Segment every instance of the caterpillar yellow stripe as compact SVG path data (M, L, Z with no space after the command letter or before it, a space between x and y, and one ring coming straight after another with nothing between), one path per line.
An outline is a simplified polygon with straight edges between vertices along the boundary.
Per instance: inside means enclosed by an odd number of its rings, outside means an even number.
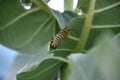
M68 31L66 27L66 25L64 28L60 30L60 32L53 37L50 42L50 48L55 49L57 48L59 42L67 35Z

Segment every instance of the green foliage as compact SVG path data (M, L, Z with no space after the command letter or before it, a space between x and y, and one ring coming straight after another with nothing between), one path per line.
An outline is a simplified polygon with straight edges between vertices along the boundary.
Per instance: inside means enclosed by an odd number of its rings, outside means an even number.
M22 68L22 69L17 75L17 80L56 80L59 78L62 80L116 80L120 79L119 75L120 73L119 67L120 67L119 63L120 59L120 49L119 51L120 43L120 39L119 41L120 36L119 31L120 33L120 15L119 17L120 9L119 11L120 5L120 1L118 0L111 0L107 1L103 0L78 0L77 9L82 11L82 15L81 16L76 14L75 12L69 11L65 11L66 12L61 13L52 9L46 4L49 0L41 1L43 0L31 0L31 1L34 5L30 10L26 10L21 6L19 1L15 0L16 1L12 0L11 1L7 0L0 0L0 43L5 45L22 53L33 54L34 56L32 60L26 65ZM67 26L68 32L68 33L64 39L59 43L57 49L50 49L49 47L49 43L54 34L58 33L64 26ZM114 34L110 34L110 36L112 35L113 36L109 38L109 34L104 34L98 38L97 37L102 33L107 31L110 31ZM69 8L66 4L66 10L67 10L67 8L70 10L71 6Z
M117 38L120 38L120 34L117 35L119 36L117 36L113 38L108 36L110 35L107 35L103 37L100 38L102 38L98 44L97 42L97 45L93 48L86 53L88 54L82 54L78 53L73 55L73 54L69 57L71 61L72 68L70 69L72 70L70 75L69 76L67 80L75 80L73 79L78 80L119 80L120 78L119 73L120 75L120 69L119 71L120 63L119 65L120 57L120 45L118 45L118 43L120 44L120 41L115 41L120 39Z

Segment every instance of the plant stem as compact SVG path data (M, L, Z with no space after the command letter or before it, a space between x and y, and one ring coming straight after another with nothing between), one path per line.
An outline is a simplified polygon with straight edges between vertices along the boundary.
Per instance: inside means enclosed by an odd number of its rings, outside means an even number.
M80 39L78 42L74 52L79 52L83 50L84 50L85 45L87 41L89 34L92 21L94 13L95 1L97 0L91 0L90 3L90 5L87 13L86 14L85 22L84 23L83 28Z
M37 5L42 9L48 13L53 16L53 15L50 9L49 8L43 1L39 0L30 0Z
M64 0L64 10L71 10L72 12L73 8L73 0Z
M60 74L61 80L69 80L70 70L71 72L70 65L66 64L63 64L62 68L61 69L61 76Z

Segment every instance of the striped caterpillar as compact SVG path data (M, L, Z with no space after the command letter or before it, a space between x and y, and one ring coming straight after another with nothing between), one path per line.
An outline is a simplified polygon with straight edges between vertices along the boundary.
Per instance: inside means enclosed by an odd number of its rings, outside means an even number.
M55 49L57 48L59 42L66 36L68 31L66 27L66 25L64 28L60 30L60 32L53 37L50 42L50 48Z

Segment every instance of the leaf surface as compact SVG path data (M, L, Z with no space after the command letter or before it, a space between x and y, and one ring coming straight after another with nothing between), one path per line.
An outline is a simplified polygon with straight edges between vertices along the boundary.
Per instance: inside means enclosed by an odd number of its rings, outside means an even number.
M119 70L120 64L119 65L120 57L120 51L119 49L120 45L118 45L120 36L119 33L116 37L112 38L108 37L108 35L104 37L100 40L99 44L97 45L93 48L86 53L88 54L73 54L69 57L72 63L71 66L72 64L71 68L72 66L71 70L71 74L69 76L68 80L75 80L73 79L78 80L116 80L120 79L119 73L120 75L120 68Z
M97 36L101 34L103 31L107 31L109 30L116 34L120 32L120 19L119 21L120 17L119 15L120 11L119 9L120 7L120 0L108 0L110 1L106 0L108 1L100 0L79 0L78 3L77 8L82 10L85 16L86 15L87 17L88 13L87 13L88 11L86 10L89 10L90 6L89 7L90 1L94 3L94 6L93 17L91 25L88 25L91 27L91 31L90 31L88 39L86 44L85 49L90 49L92 47L95 40Z
M62 24L62 27L64 27L70 20L73 17L74 13L69 12L66 14L67 13L62 14L59 12L53 10L51 11L55 11L54 12L52 16L52 14L48 14L51 12L47 11L45 11L49 9L46 3L45 3L41 1L36 3L32 3L35 5L32 8L32 9L26 11L20 4L20 2L16 1L7 1L1 0L0 15L1 18L0 19L1 23L0 21L0 43L1 43L9 47L19 51L22 53L35 53L39 52L40 49L49 42L55 32L55 29L56 25L57 27L60 26ZM58 23L62 20L65 21L67 22L64 24L61 23L57 26L57 22L56 21L57 19ZM53 15L57 14L59 13L62 16L57 15L56 15L56 19L53 16ZM67 17L62 19L60 18L64 16L63 15L69 16ZM44 6L39 6L41 4ZM71 13L71 15L68 14ZM7 4L8 6L5 5ZM9 13L10 15L7 14ZM4 10L3 8L4 6ZM47 7L48 9L46 9ZM46 8L43 8L44 7Z

